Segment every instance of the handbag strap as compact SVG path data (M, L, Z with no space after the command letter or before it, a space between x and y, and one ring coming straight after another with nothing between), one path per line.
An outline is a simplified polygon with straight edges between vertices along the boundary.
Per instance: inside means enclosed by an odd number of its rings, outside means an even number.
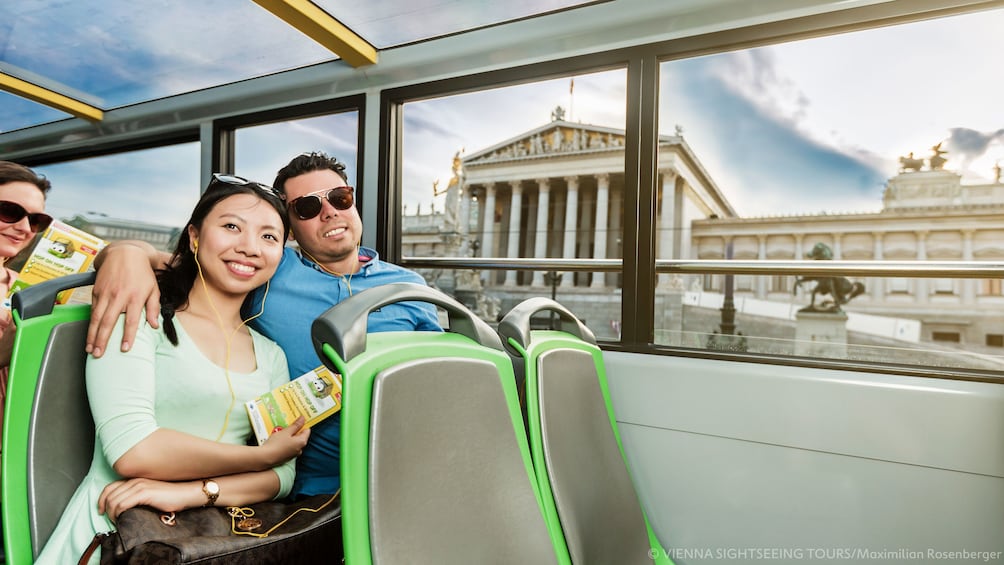
M247 519L254 515L254 510L250 508L233 506L226 509L231 517L231 529L233 534L251 536L259 538L265 538L302 511L316 513L321 511L337 499L340 493L340 489L326 501L316 508L303 507L296 510L265 532L261 533L256 533L248 531L240 531L238 518ZM78 561L78 565L87 565L94 553L102 544L105 539L115 532L98 532L92 539Z
M81 556L78 562L78 565L87 565L95 551L99 548L104 540L111 535L111 532L98 532L93 538Z

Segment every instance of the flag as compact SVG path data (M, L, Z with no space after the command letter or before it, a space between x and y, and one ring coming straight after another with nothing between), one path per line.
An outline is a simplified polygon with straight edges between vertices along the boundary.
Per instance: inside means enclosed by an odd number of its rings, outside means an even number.
M570 86L569 91L570 95L573 94L574 86L574 78L572 78L570 82Z

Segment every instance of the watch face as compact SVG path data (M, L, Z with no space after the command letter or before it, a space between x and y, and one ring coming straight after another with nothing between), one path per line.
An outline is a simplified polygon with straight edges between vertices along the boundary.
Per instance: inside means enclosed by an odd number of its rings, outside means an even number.
M213 495L217 495L219 492L219 486L216 482L212 481L207 481L205 485L205 489L208 494Z

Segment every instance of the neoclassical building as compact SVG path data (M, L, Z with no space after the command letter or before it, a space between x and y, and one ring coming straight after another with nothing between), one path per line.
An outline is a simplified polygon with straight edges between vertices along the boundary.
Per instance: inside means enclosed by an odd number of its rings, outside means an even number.
M731 241L734 259L802 259L817 242L830 246L834 259L859 260L1004 261L1004 187L998 175L992 183L966 185L957 173L940 169L906 170L889 180L884 191L882 210L874 214L828 214L759 218L727 218L694 220L692 227L692 257L703 259L724 259L726 246ZM866 292L853 300L853 310L884 316L920 319L923 323L921 339L995 346L1004 345L1004 323L1000 319L1004 306L1000 279L864 278ZM790 299L794 277L735 277L736 292L775 302ZM706 280L705 289L720 289L721 280Z
M548 123L462 158L454 157L454 175L445 189L433 188L438 193L447 193L443 212L405 216L403 246L404 255L566 258L622 258L622 208L624 197L624 130L565 121L559 107ZM692 245L690 226L698 218L737 216L733 208L678 132L673 136L659 136L659 178L660 258L687 256ZM619 277L601 273L566 273L557 284L567 302L581 296L580 312L586 317L620 319ZM546 293L549 283L544 272L525 273L484 271L480 282L489 294L501 298L503 309L528 296ZM470 281L456 280L457 289L470 285ZM608 328L616 334L616 322ZM438 278L438 273L425 273L432 278Z
M473 154L463 159L463 192L461 196L461 227L471 203L477 202L477 217L482 219L470 228L479 242L480 255L510 257L598 258L621 257L621 212L624 195L624 131L567 122L558 113L552 122ZM688 227L694 219L710 217L735 217L735 211L679 135L659 137L659 208L662 225L661 257L678 257L692 245ZM585 274L561 279L561 287L603 288L617 285L602 276ZM535 272L530 280L521 280L515 272L493 275L490 284L544 286L543 273Z
M999 173L992 184L964 185L959 174L941 169L944 158L925 168L918 162L907 162L903 171L887 182L881 212L740 218L679 132L659 137L658 258L724 259L730 243L734 259L802 260L817 242L830 246L835 260L1004 260L1004 188ZM405 216L403 250L406 256L461 256L583 258L622 257L622 204L624 200L624 130L567 122L558 108L549 123L454 161L454 175L447 187L444 211ZM867 290L846 308L871 315L921 321L920 339L993 347L1004 346L1004 298L1000 280L893 278L862 280ZM620 291L617 276L599 273L565 274L557 284L563 302L589 321L599 336L615 336L620 312ZM484 271L479 282L463 276L444 283L453 290L474 289L499 299L503 310L527 296L548 294L551 282L543 272L525 273ZM709 276L690 281L663 275L657 291L657 324L680 318L681 294L688 292L722 293L724 276ZM735 276L735 297L748 297L768 303L791 304L795 277ZM426 273L434 284L444 285L441 273Z

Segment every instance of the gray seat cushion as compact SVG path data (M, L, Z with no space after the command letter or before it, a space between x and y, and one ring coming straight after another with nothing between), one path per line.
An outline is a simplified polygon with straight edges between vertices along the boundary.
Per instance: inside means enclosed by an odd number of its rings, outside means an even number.
M555 553L515 434L513 414L508 407L496 365L486 361L454 358L433 359L404 362L375 376L370 446L370 534L374 562L391 564L556 563Z
M54 529L68 501L87 472L93 458L94 442L94 426L86 394L85 373L86 354L84 350L88 320L63 323L53 328L41 365L29 424L27 484L32 546L36 557Z
M646 523L629 473L615 437L601 389L593 357L583 350L556 349L541 354L538 360L538 385L543 448L553 496L572 560L575 565L651 564Z

